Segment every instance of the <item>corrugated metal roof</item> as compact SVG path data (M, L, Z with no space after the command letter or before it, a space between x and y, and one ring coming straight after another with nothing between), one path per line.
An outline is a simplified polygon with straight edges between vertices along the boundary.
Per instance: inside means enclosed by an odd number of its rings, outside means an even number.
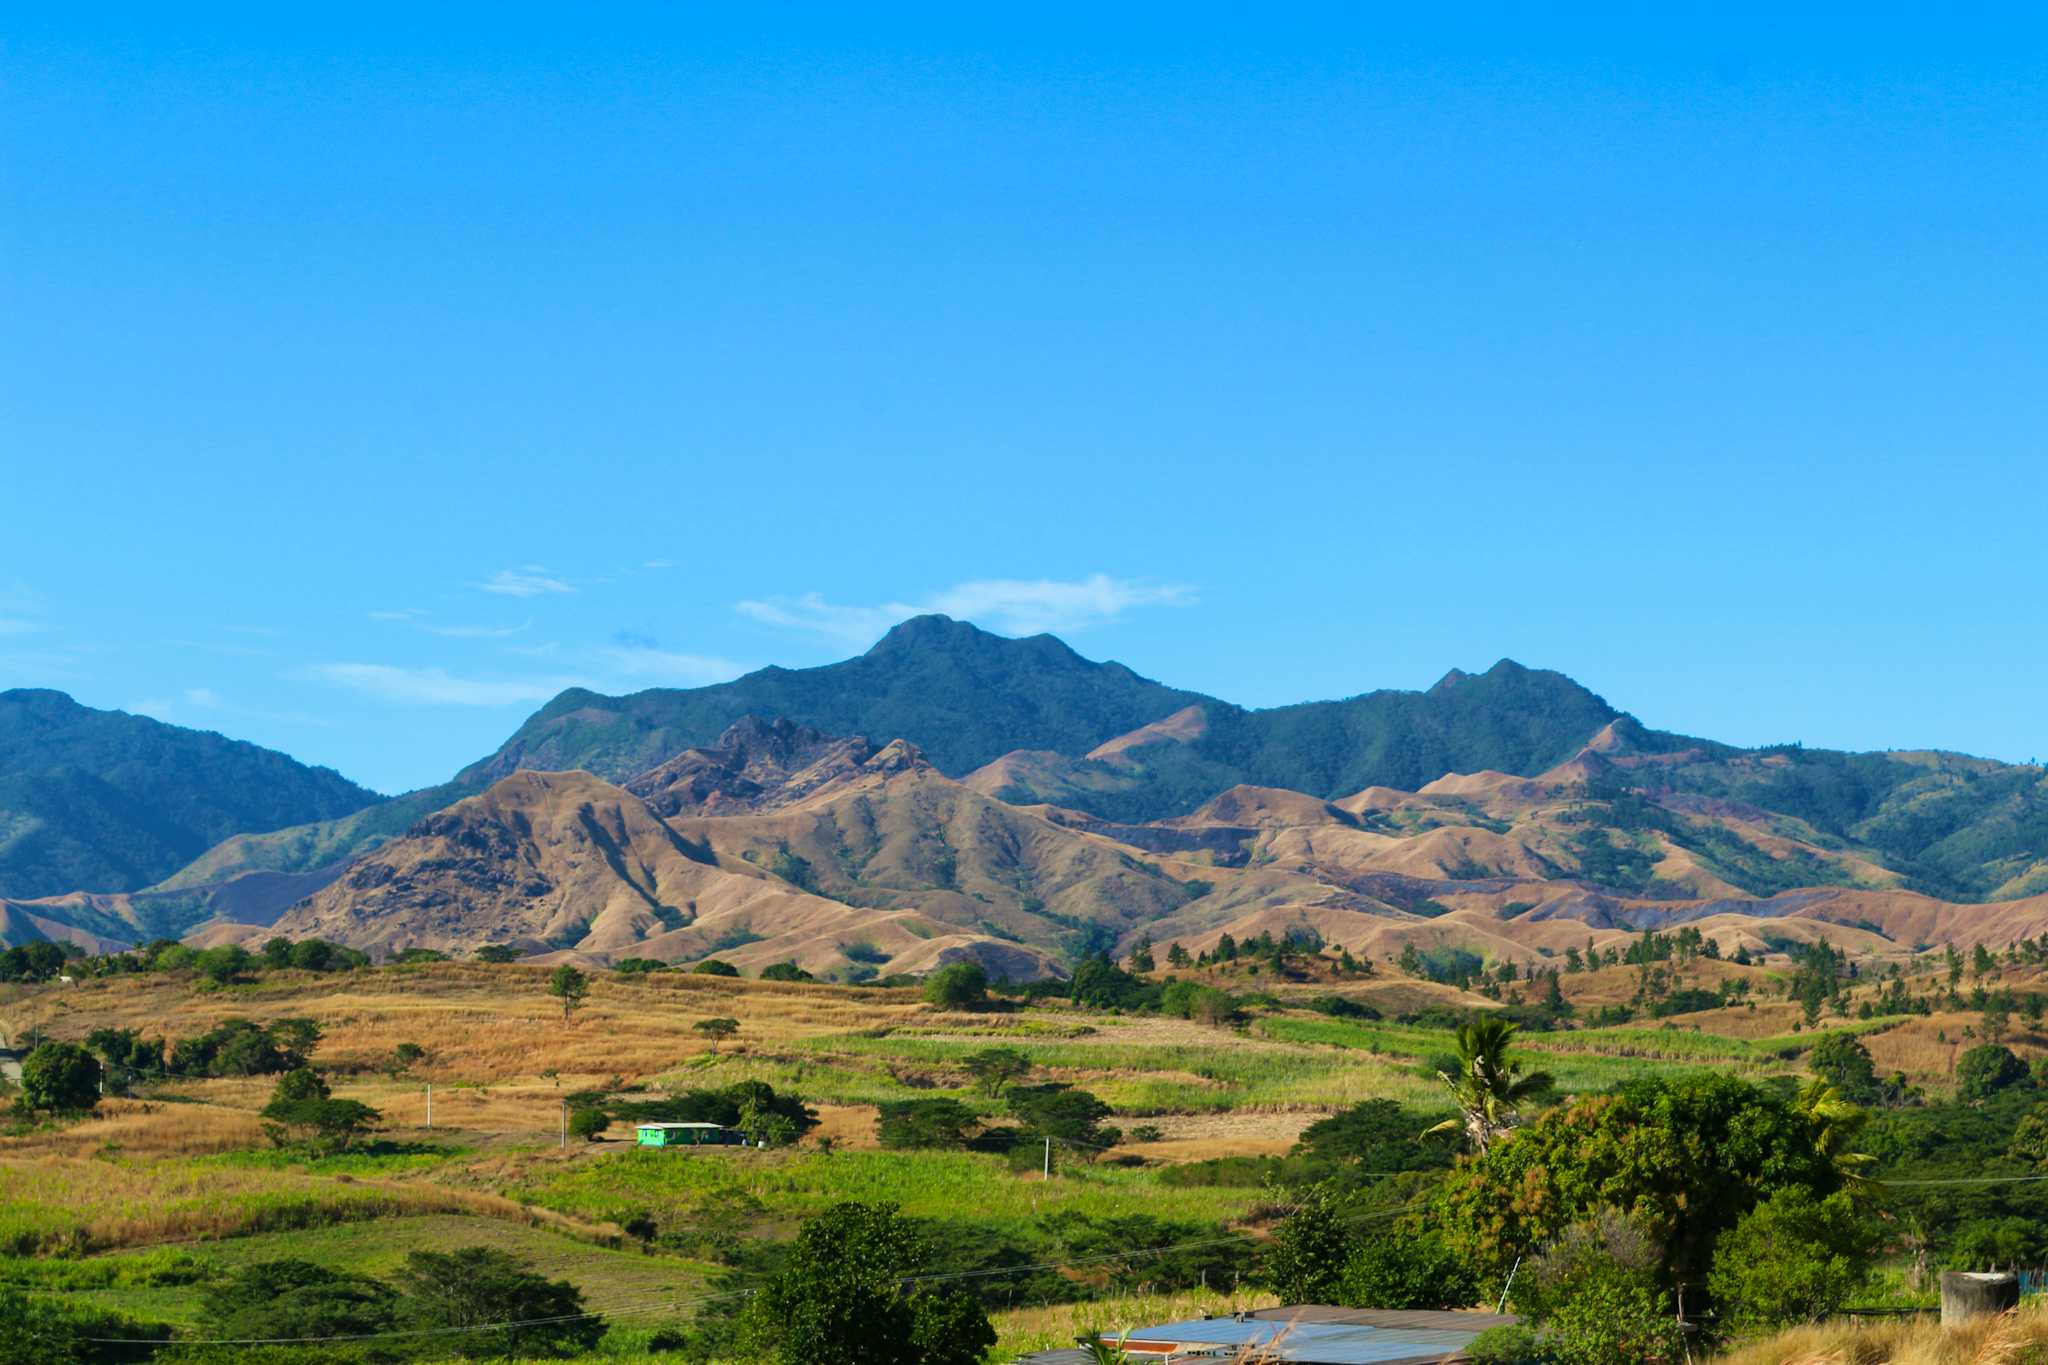
M1229 1318L1187 1320L1134 1330L1122 1344L1140 1361L1150 1354L1165 1358L1216 1348L1260 1347L1272 1359L1306 1365L1421 1365L1459 1356L1479 1332L1515 1318L1492 1314L1352 1310L1308 1306L1265 1310L1244 1320Z

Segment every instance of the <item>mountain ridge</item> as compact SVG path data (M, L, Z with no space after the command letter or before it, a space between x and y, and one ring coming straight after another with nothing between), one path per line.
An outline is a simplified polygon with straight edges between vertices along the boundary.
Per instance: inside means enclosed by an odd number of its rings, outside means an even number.
M74 892L119 893L139 890L170 875L227 837L349 815L383 799L330 769L314 767L252 743L119 711L90 708L51 688L0 690L0 897L33 897Z

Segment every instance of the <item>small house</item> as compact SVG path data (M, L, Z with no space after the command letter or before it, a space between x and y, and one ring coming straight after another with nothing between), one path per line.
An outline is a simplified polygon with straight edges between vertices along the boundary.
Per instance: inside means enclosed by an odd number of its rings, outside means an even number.
M713 1146L744 1144L742 1134L718 1124L706 1122L652 1122L636 1125L637 1145L642 1147Z

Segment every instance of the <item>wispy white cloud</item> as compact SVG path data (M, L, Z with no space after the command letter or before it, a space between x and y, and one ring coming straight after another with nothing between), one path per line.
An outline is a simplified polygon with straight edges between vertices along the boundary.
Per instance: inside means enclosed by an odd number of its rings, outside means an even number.
M640 567L644 570L654 571L667 569L675 567L675 561L668 559L650 559L642 563Z
M425 609L413 608L391 610L374 610L367 613L370 620L389 622L410 622L430 615Z
M734 608L742 614L765 623L820 634L857 644L868 643L902 620L934 612L974 621L1007 633L1071 632L1114 622L1130 611L1148 607L1186 607L1199 601L1192 585L1150 582L1095 574L1075 581L990 579L965 581L916 601L863 605L832 603L818 592L740 601Z
M727 659L666 650L640 645L620 645L601 651L601 657L609 673L626 680L695 686L729 680L744 671L741 665Z
M515 626L449 625L425 626L421 627L434 635L453 638L504 638L519 634L529 628L533 623L530 619Z
M7 636L27 634L42 629L40 623L22 618L0 617L0 636Z
M310 666L304 676L380 699L413 704L475 706L503 706L547 700L578 680L570 679L485 679L456 676L439 667L414 668L368 663L335 663Z
M577 591L573 586L552 574L545 566L530 564L515 568L499 569L486 580L470 585L485 592L518 598L531 598L554 594L569 594Z
M218 709L223 705L221 697L210 688L200 687L186 690L184 694L185 701L193 706L205 709Z

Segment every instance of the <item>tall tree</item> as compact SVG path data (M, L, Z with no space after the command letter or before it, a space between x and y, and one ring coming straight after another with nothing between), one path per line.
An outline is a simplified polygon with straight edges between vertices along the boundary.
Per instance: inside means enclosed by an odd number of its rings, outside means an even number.
M1462 1130L1476 1153L1484 1154L1497 1136L1520 1122L1520 1108L1551 1090L1554 1078L1542 1071L1524 1073L1520 1063L1507 1054L1518 1027L1505 1020L1486 1018L1460 1026L1456 1036L1456 1072L1438 1072L1461 1115L1434 1126L1424 1135Z
M561 1001L565 1026L571 1022L574 1010L580 1006L589 991L589 981L585 973L568 963L559 965L549 979L548 990Z

